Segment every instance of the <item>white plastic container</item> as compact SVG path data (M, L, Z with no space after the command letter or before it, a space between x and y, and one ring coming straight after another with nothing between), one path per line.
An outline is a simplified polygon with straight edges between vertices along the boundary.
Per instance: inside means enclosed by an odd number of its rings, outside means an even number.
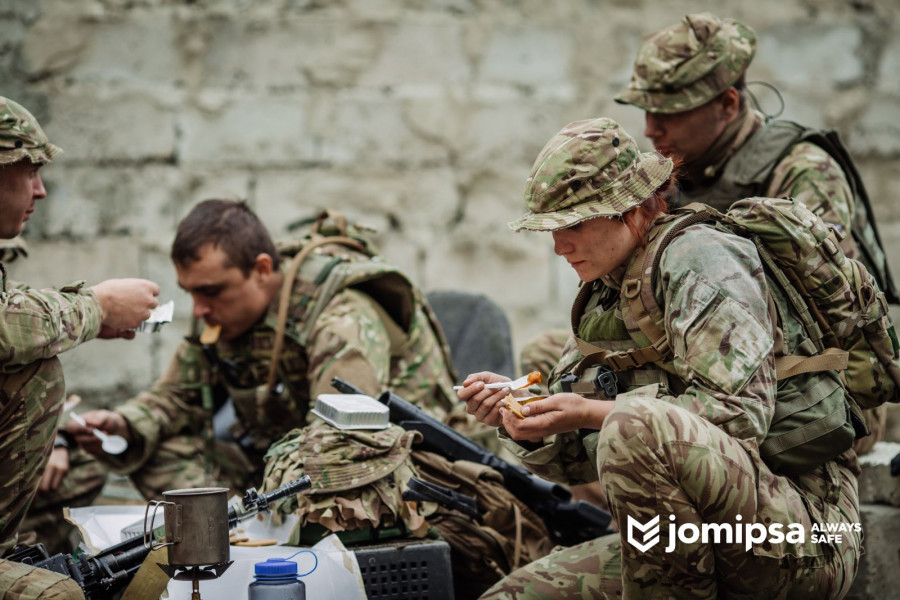
M384 429L390 426L388 407L371 397L363 394L320 394L317 398L315 406L312 412L330 424L341 429Z

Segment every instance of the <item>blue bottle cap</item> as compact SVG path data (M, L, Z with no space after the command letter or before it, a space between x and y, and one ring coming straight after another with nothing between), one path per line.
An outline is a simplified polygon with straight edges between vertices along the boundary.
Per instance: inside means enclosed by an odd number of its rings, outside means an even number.
M255 563L255 576L272 577L297 576L298 568L296 562L277 558L271 558L263 562Z

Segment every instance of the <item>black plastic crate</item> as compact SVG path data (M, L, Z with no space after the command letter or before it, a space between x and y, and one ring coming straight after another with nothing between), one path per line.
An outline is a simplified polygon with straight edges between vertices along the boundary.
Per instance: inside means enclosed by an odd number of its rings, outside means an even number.
M387 544L355 547L351 548L356 556L362 575L368 600L453 600L454 594L449 545L445 541L427 540L405 540Z

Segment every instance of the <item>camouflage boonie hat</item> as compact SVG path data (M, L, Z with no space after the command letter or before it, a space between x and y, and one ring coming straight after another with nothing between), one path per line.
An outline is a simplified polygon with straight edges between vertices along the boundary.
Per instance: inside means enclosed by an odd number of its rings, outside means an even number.
M735 83L746 70L755 55L756 35L752 29L732 19L721 19L709 13L684 16L680 23L647 36L640 47L629 86L614 101L623 104L631 104L649 112L666 114L684 112L709 102Z
M0 165L13 164L27 157L33 164L47 164L62 151L59 147L51 144L35 118L27 109L10 99L0 96Z
M300 430L295 430L271 447L266 457L267 463L275 460L290 463L312 479L310 494L320 494L347 490L364 486L383 478L395 471L410 454L412 445L421 434L394 425L382 430L342 430L325 423L316 422Z
M673 168L672 161L655 152L641 153L632 137L613 120L606 118L571 122L552 138L538 156L526 183L525 200L530 212L508 225L513 230L551 231L572 226L582 221L597 217L617 217L639 205L667 180Z

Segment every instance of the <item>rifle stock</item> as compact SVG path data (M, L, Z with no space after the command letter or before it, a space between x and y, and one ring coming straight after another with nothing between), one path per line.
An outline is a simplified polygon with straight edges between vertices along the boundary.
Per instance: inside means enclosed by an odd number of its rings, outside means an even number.
M17 549L8 559L53 571L70 577L78 583L88 600L106 598L129 583L151 550L143 536L138 535L102 550L95 555L77 551L72 554L58 554L50 556L42 544ZM240 522L267 510L270 503L282 498L303 492L311 487L311 479L305 475L266 494L258 494L255 488L248 489L239 505L229 507L229 529L234 529ZM162 530L161 526L154 530L151 537Z
M612 517L605 511L592 504L581 501L573 502L570 491L564 486L538 477L519 465L513 465L475 443L450 427L390 391L386 391L377 399L389 408L390 421L406 429L420 431L423 436L422 449L439 454L450 460L464 460L488 466L500 473L508 490L542 518L555 543L569 546L611 533L609 526ZM335 376L331 384L342 393L366 394L361 389Z

